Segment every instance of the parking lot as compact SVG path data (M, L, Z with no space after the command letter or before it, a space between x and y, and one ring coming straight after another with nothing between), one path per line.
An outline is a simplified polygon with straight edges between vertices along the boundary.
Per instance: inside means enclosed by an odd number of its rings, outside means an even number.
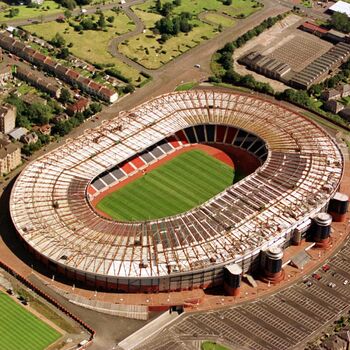
M328 322L335 318L349 307L350 295L350 280L350 243L346 244L338 254L329 261L324 268L320 268L296 284L279 292L251 303L243 304L223 310L201 313L186 314L155 337L143 344L139 349L169 350L185 348L189 350L196 348L192 345L194 339L203 340L214 336L221 339L233 349L272 350L295 349L301 347L311 336L316 331L322 328Z

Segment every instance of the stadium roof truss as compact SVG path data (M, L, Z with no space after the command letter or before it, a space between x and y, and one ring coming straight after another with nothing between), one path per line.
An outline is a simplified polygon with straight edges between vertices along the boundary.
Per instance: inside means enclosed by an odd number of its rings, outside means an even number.
M72 269L99 275L134 278L163 276L173 272L187 272L229 262L238 261L264 247L283 240L287 232L304 221L326 204L339 185L343 170L343 160L340 152L333 140L319 127L304 117L281 106L254 96L208 90L195 90L162 95L128 112L122 112L117 118L105 122L99 127L86 131L80 137L68 140L66 144L32 162L22 171L13 188L10 205L12 219L20 235L36 251L47 258ZM266 162L253 173L203 204L183 214L152 221L138 222L118 222L101 217L90 205L86 190L90 182L101 173L181 129L198 124L230 125L253 133L265 141L269 152ZM141 269L140 262L145 263Z

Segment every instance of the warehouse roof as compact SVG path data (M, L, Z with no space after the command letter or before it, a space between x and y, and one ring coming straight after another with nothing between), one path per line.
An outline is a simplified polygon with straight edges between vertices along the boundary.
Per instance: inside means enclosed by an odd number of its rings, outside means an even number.
M350 17L350 4L346 2L342 1L339 1L337 2L329 8L329 10L335 12L344 13L348 16Z

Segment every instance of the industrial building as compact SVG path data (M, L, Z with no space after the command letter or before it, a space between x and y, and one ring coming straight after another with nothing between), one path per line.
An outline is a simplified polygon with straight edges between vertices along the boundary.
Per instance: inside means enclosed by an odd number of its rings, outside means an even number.
M264 266L265 277L273 282L283 278L282 259L284 247L308 235L323 247L329 242L330 222L329 216L316 216L327 211L328 204L332 199L332 219L343 220L349 201L336 198L343 172L343 156L330 136L321 128L301 115L272 102L250 95L212 90L193 90L166 94L151 100L106 122L33 161L23 170L13 187L10 202L10 213L19 236L36 258L49 267L56 274L60 274L91 287L117 291L138 292L150 292L206 288L224 284L228 294L235 295L239 286L241 274ZM90 202L96 191L105 191L113 183L121 181L139 170L130 164L155 163L165 155L196 143L233 147L243 157L255 159L256 167L254 172L201 205L181 214L156 220L121 222L101 216Z
M277 44L259 51L259 46L255 51L254 49L238 59L238 63L246 65L250 69L268 77L282 82L293 87L301 89L308 89L312 85L321 82L342 64L348 60L350 56L350 45L348 36L335 30L328 30L310 22L306 21L298 27L300 31L289 34L283 41L282 45Z
M239 59L239 63L244 64L253 70L268 77L275 79L282 80L283 82L283 77L287 76L287 73L291 72L291 67L287 64L279 61L279 60L272 58L268 56L264 56L258 52L254 51Z
M336 12L346 14L349 18L350 16L350 4L344 1L337 1L337 2L330 7L329 7L328 11L332 13Z
M303 70L299 72L294 74L289 83L293 87L303 89L308 89L312 85L320 82L327 77L328 74L333 70L339 67L343 63L347 61L350 56L350 44L340 42L333 47L327 52L306 66Z

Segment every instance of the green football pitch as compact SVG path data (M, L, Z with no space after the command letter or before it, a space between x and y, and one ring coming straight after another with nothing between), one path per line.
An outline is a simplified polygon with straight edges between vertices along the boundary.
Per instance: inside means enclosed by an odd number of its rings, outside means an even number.
M4 293L0 292L0 349L5 350L42 350L47 348L51 344L61 337L61 334L39 319Z
M184 212L204 202L231 185L234 181L238 181L233 168L221 161L200 150L192 150L181 154L169 161L116 191L106 196L97 204L97 208L114 219L123 221L128 220L143 220L160 218Z

